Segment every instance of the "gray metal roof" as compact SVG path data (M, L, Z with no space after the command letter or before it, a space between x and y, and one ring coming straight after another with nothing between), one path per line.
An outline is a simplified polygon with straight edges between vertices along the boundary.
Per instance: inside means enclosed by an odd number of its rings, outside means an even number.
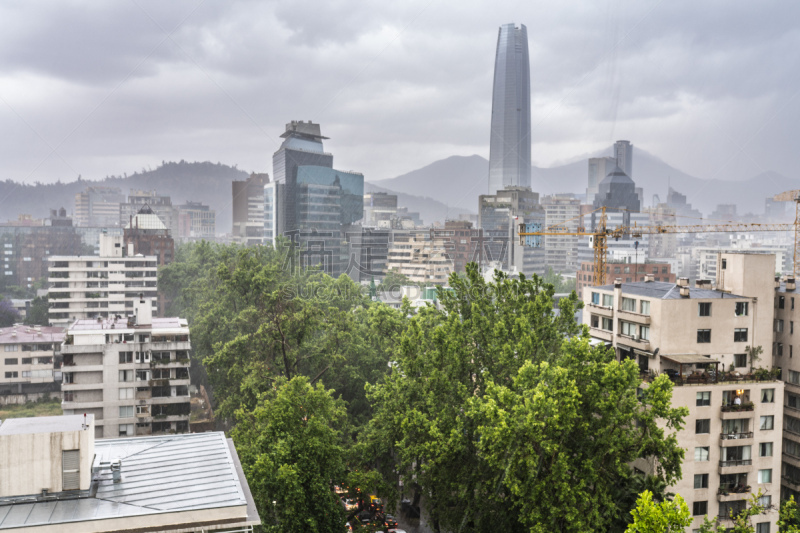
M0 530L39 525L67 524L78 522L159 514L237 506L246 506L248 523L258 523L258 516L249 511L255 509L246 482L237 466L238 458L234 459L235 450L221 432L96 440L94 468L120 458L122 465L122 480L114 484L110 470L104 469L93 475L93 488L94 496L69 500L32 502L0 505Z
M82 431L84 422L90 425L94 415L88 414L85 419L83 415L73 415L7 419L0 424L0 435L28 434Z
M680 294L680 287L674 283L666 282L633 282L622 284L622 293L659 299L685 299ZM706 289L700 289L692 287L689 292L689 299L749 299L748 297L736 295L718 290ZM595 288L606 291L614 291L614 284L600 286Z

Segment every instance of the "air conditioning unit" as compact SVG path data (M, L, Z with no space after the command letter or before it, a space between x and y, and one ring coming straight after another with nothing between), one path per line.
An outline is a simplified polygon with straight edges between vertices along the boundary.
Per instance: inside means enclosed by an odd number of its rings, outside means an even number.
M634 334L631 336L632 340L637 341L638 339L638 335Z

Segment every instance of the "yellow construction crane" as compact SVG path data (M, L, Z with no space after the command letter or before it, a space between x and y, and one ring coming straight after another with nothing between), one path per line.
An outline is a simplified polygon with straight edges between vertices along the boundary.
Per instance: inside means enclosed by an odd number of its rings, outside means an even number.
M530 239L542 236L588 236L593 238L594 262L594 286L600 286L606 284L606 268L608 245L608 238L618 239L629 235L635 238L644 235L675 234L682 233L733 232L745 231L750 232L785 231L795 230L795 265L797 265L798 243L797 222L793 223L764 224L754 223L733 223L681 225L629 226L607 227L606 208L599 208L600 214L597 229L593 231L580 227L575 231L571 231L567 228L556 226L545 228L540 231L530 231L537 228L532 224L520 224L518 230L521 245L535 245ZM791 198L798 202L798 213L800 213L800 200ZM792 193L800 195L800 191L791 191Z
M794 261L793 274L796 280L797 279L798 269L798 254L800 254L800 229L798 225L800 222L800 190L791 190L778 194L773 197L773 201L791 201L795 202L794 244L794 250L793 257Z

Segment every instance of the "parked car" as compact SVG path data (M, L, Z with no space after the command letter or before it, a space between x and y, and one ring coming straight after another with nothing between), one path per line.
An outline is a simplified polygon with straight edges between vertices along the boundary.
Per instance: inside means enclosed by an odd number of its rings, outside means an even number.
M396 529L398 525L396 518L392 515L386 514L383 519L383 524L386 529L391 530Z

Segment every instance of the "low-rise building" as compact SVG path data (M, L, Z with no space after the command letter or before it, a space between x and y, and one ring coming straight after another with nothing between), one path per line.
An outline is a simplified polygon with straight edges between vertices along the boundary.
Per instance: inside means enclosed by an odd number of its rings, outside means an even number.
M622 279L624 283L644 281L646 276L651 277L653 281L675 283L676 277L670 264L666 263L649 261L642 264L627 262L606 261L606 280ZM595 263L583 260L576 274L576 286L578 294L582 294L584 287L592 287L595 283Z
M63 414L87 413L94 415L97 437L111 438L188 432L190 411L189 374L191 348L187 320L178 318L152 318L152 304L148 298L135 302L133 316L77 320L68 329L66 339L61 349L63 358Z
M95 440L94 417L90 415L10 419L0 424L0 530L35 531L40 533L145 531L155 533L202 531L252 532L260 520L232 440L217 432L122 439Z
M60 391L61 375L61 345L65 338L65 329L60 327L29 326L20 324L0 329L0 350L2 354L0 373L0 395L24 395L26 400L34 400L46 394L58 395Z

